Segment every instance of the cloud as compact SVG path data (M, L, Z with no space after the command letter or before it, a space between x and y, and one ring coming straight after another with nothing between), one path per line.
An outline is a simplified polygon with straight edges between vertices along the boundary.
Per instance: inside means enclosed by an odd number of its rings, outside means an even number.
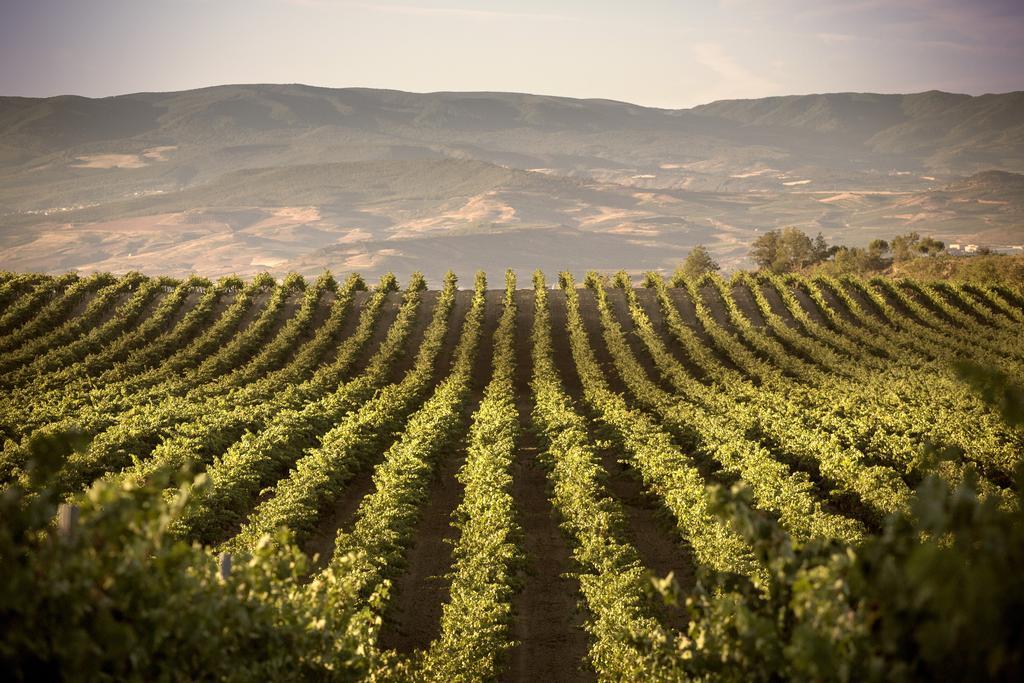
M705 42L692 45L695 60L700 64L710 69L724 81L715 91L738 93L743 92L745 97L756 97L778 92L779 84L770 79L757 74L740 64L717 43Z

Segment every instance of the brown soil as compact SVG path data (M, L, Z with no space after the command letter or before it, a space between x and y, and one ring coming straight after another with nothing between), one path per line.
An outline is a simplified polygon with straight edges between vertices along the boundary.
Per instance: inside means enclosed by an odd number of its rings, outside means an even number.
M696 309L691 299L687 290L683 288L669 288L668 293L670 298L674 303L683 322L700 335L707 342L706 334L696 314ZM651 291L650 296L651 300L656 298L656 294ZM638 290L639 296L643 290Z
M175 322L185 315L192 306L197 295L193 293L186 296L169 318L159 329L152 332L144 339L136 339L136 346L124 349L116 355L117 360L122 360L131 353L147 346L161 334L173 328ZM150 318L158 306L163 302L166 297L171 296L172 292L161 292L148 303L134 324L129 326L117 337L104 346L104 350L109 349L110 344L116 343L124 335L133 333L137 328Z
M607 492L622 508L625 518L624 539L636 549L643 565L654 574L664 576L671 570L684 587L692 587L694 568L693 556L678 540L678 532L673 525L671 515L658 498L646 491L639 474L630 464L628 456L617 447L599 448L597 452L607 476L603 482ZM593 349L612 390L626 394L626 387L614 370L613 361L603 342L599 313L594 294L589 290L579 290L579 298L581 315ZM635 335L625 307L625 297L621 291L607 292L610 304L620 323L631 349L651 379L657 382L658 374L651 358ZM664 613L659 614L665 625L680 628L686 624L679 621L681 614L676 612L671 615ZM565 363L572 364L570 351ZM562 367L563 374L570 372L570 368ZM592 443L597 434L591 429ZM564 320L564 294L561 299Z
M420 304L417 308L415 321L404 346L404 352L392 365L392 373L396 367L412 368L413 358L422 341L425 330L430 320L434 302L439 296L437 292L424 292ZM318 554L318 567L326 564L330 557L338 527L326 528L321 525L307 544L305 550L310 557ZM378 337L377 346L382 342L391 325L382 325L384 319L378 319L374 337ZM272 489L268 487L263 490L253 507L255 507L272 496ZM349 373L352 376L363 369L368 364L371 353L364 352L360 368ZM232 536L240 529L231 529ZM281 475L288 475L285 471Z
M730 332L735 333L735 329L732 323L729 319L728 312L719 292L715 287L707 286L700 289L700 293L704 303L708 309L712 318L721 327Z
M223 292L214 304L205 324L197 326L195 336L197 336L210 327L214 325L221 319L237 298L238 292Z
M300 336L299 340L304 341L313 337L317 329L319 329L327 319L330 313L331 307L336 299L336 294L330 291L326 291L321 294L314 312L312 320L306 331Z
M630 315L624 293L620 290L606 290L608 303L614 318L621 327L627 342L637 360L646 371L648 377L668 393L674 393L674 389L667 381L663 380L661 374L642 341L635 332L635 326ZM592 346L603 347L603 335L601 337L600 316L594 295L589 290L581 293L580 301L585 320L592 319L591 327L587 328L590 333ZM607 363L612 363L610 356Z
M730 289L732 297L741 313L757 328L765 328L766 322L749 289L744 285L736 285Z
M370 335L362 347L356 354L354 359L345 375L346 379L356 376L363 371L371 357L377 352L387 335L396 318L401 305L402 294L398 292L390 292L386 296ZM330 352L324 360L324 364L332 362L336 359L338 350L344 338L348 337L358 324L358 313L352 321L352 329L338 342L337 347ZM419 316L418 321L422 319L425 307L421 306L417 312ZM411 336L417 333L418 323L414 328Z
M193 327L188 336L179 336L176 326L168 329L168 334L172 336L172 342L168 348L168 354L156 362L158 364L188 348L195 340L220 321L226 312L235 301L237 293L224 292L214 304L212 308L203 321ZM195 367L202 359L193 359L186 367ZM155 363L149 363L146 367L153 368ZM202 294L196 293L197 300ZM230 331L225 337L230 339Z
M1017 328L1020 323L1013 315L1011 309L993 298L988 298L969 285L965 289L968 300L977 305L986 313L992 316L993 320L1000 326L1004 327L1011 326Z
M317 554L318 558L313 565L314 571L323 568L329 561L334 548L336 536L340 530L350 528L362 499L374 490L373 471L395 439L388 438L378 454L358 471L339 494L336 501L320 518L317 528L302 548L311 557ZM447 372L462 323L469 308L470 297L457 295L451 312L444 342L435 364L432 381L435 385ZM414 327L406 344L406 360L399 361L410 368L412 363L408 358L414 358L416 354L433 313L434 304L439 296L439 292L423 292L432 296L421 301Z
M860 324L852 312L838 296L831 287L823 285L819 286L816 282L809 286L816 288L827 305L840 317L848 323L860 326ZM816 311L818 308L817 304L813 305Z
M582 386L576 371L569 344L567 329L566 302L564 292L560 289L547 292L550 326L552 334L552 348L555 364L560 373L560 378L567 393L577 401L581 401L582 392Z
M335 339L335 343L326 350L321 359L321 364L329 364L335 360L339 345L352 335L356 328L363 308L372 294L366 291L358 291L354 293L349 309L345 315Z
M388 377L388 382L399 382L414 365L440 295L439 291L423 291L421 300L414 325L403 346L402 351L392 363ZM450 324L461 326L464 317L469 308L471 296L461 296L469 292L458 292L450 314ZM447 368L447 363L442 356L451 350L457 342L456 337L450 345L446 342L438 358L441 367ZM385 335L380 338L383 343Z
M804 332L803 326L796 320L792 313L786 306L780 295L774 287L768 287L761 284L756 284L769 304L770 310L778 316L787 326L800 333Z
M876 290L883 300L887 302L900 316L904 316L915 321L920 321L904 304L891 294L885 291L876 289ZM887 320L885 315L878 306L864 294L856 289L850 288L850 293L861 306L865 310L869 311L883 320ZM890 324L899 325L899 320L888 321ZM869 284L868 287L874 287Z
M300 292L291 295L287 297L276 315L273 323L266 334L265 338L268 343L276 337L284 327L296 314L300 308L304 294Z
M719 362L730 369L738 370L736 365L712 340L706 331L696 318L694 307L692 302L684 291L676 289L669 290L671 300L680 314L684 323L695 333L702 344L709 349ZM645 301L643 290L637 290L644 307L652 321L660 321L664 324L663 314L654 294L650 294L650 301ZM666 332L669 348L679 359L685 362L687 358L681 346ZM689 307L690 317L683 316L683 306Z
M452 515L463 498L464 486L457 478L466 458L464 444L455 443L440 453L436 464L435 477L406 557L407 569L393 581L392 596L379 637L381 647L407 653L426 648L439 634L442 608L449 598L452 550L458 537L458 529L451 524ZM502 290L487 291L487 302L480 346L474 362L472 387L463 410L463 425L468 426L473 412L477 407L492 373L493 337L501 311Z
M658 335L667 350L672 353L676 360L685 367L688 373L705 383L710 381L704 372L688 355L684 353L683 348L667 329L665 318L659 305L654 291L645 289L637 289L636 292L639 303L650 321L654 330Z
M122 291L115 296L106 306L101 312L99 316L90 327L82 330L79 336L83 336L92 330L103 325L112 319L117 315L123 305L131 298L135 295L135 291Z
M608 477L605 483L607 490L621 506L626 516L626 540L635 547L644 566L655 576L663 577L672 572L676 580L685 591L693 588L695 561L690 548L685 546L672 520L671 514L656 496L646 490L639 474L629 463L622 460L623 454L616 448L602 448L598 453ZM663 615L668 625L677 628L685 628L685 620L680 621L681 614Z
M516 395L521 429L517 457L513 467L513 497L516 503L525 559L521 576L522 588L514 598L512 636L519 644L509 653L508 666L501 679L505 681L570 681L593 680L593 673L582 668L587 652L587 637L582 627L583 615L577 606L580 599L576 582L567 575L573 570L570 545L558 526L555 512L549 498L549 488L544 467L538 460L539 449L530 414L532 407L530 383L532 365L533 291L517 291Z
M769 306L769 310L777 316L786 327L796 332L805 339L809 337L802 326L792 315L781 298L775 290L762 287L760 291L764 294ZM817 364L816 360L806 352L798 348L775 331L771 329L770 334L785 350L789 355L802 360L812 365ZM752 295L748 289L744 286L743 291L753 300ZM810 337L810 341L818 341Z
M693 585L694 561L685 541L664 543L668 539L675 538L678 533L673 524L671 514L657 499L644 491L638 474L626 465L616 462L617 452L602 453L605 469L611 474L608 483L609 489L624 505L637 548L645 565L662 576L672 570L684 589ZM780 459L795 471L803 471L810 475L826 509L855 517L870 524L874 519L859 500L834 494L822 478L816 467L786 456L783 445L761 440ZM657 369L641 342L632 332L634 328L622 292L615 292L615 296L609 295L609 302L615 316L624 331L633 353L652 379L658 376ZM600 358L608 353L605 346L597 343L600 339L599 317L590 293L591 299L581 296L581 309L596 355ZM717 463L706 462L703 458L697 458L695 463L706 481L714 483L725 483L730 477L717 469ZM677 441L687 436L670 430ZM669 616L679 619L681 615L676 611ZM678 628L686 623L672 623ZM592 313L588 310L591 305L595 307Z
M973 318L978 322L982 324L988 324L987 319L959 297L937 289L934 294L939 297L952 307ZM991 313L991 308L983 303L980 304L981 309Z
M838 345L817 333L812 333L812 328L806 328L798 322L786 306L780 295L774 288L764 287L765 295L775 311L777 305L780 311L780 315L786 323L815 343L828 348L842 357L849 357L849 353ZM822 313L806 293L800 288L790 288L798 304L807 316L824 328L833 329ZM868 354L869 350L865 348L860 350L861 353Z
M809 318L820 325L831 328L831 325L817 306L804 290L798 287L789 287L790 290L798 303Z
M905 295L934 316L938 317L943 323L951 327L956 328L960 327L960 324L954 321L949 315L927 300L924 296L909 288L896 284L896 287L902 290ZM914 314L914 319L924 324L934 328L934 325L923 321ZM890 303L894 304L896 303L885 294ZM906 310L901 308L900 310Z
M639 474L618 449L603 448L598 451L608 476L606 484L611 495L618 500L626 514L628 539L637 550L644 565L654 574L662 577L672 572L683 589L692 588L694 577L694 561L690 549L681 542L671 514L656 496L646 491ZM657 382L660 374L645 346L636 334L624 293L617 290L608 292L609 305L616 320L622 328L632 352L651 378ZM592 319L594 327L589 329L593 345L603 348L604 344L596 345L600 320L593 295L588 290L586 298L581 297L581 308L585 320ZM678 628L684 627L685 623L681 621L681 611L663 615L668 625ZM671 393L672 387L665 385L661 387Z
M235 334L241 334L263 313L267 306L271 296L271 291L256 294L253 298L249 306L240 318Z
M839 283L840 285L848 295L873 322L880 322L892 326L892 324L875 304L864 294L855 288Z
M188 294L182 304L171 317L164 331L172 330L197 304L205 292L193 291Z
M146 321L150 319L156 309L170 294L170 292L158 291L144 306L133 322L124 329L120 334L128 333L132 332Z
M97 296L97 291L94 289L84 293L72 307L60 318L60 323L66 322L82 315L88 307ZM41 305L37 312L43 310ZM33 319L36 313L33 313Z
M711 313L712 317L726 333L732 335L753 354L763 360L771 362L770 358L747 339L728 318L727 310L720 293L715 288L707 287L700 292L704 301ZM774 334L770 334L771 338L775 338Z

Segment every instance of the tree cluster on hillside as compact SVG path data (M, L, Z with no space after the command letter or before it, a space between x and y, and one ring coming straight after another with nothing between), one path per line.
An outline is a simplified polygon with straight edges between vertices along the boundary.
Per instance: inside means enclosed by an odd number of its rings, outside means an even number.
M908 262L922 256L935 257L944 252L946 244L930 236L922 236L915 231L894 237L891 241L880 239L872 240L865 248L840 245L829 245L820 232L813 238L798 228L791 226L763 234L753 242L750 253L751 258L759 268L781 273L819 269L832 275L878 273L888 270L895 264ZM717 272L722 268L712 257L705 246L697 245L689 253L683 263L675 269L673 281L685 278L696 279L706 274Z
M916 232L910 232L892 239L892 256L894 261L906 261L920 255L934 256L942 252L945 248L944 243L929 236L922 237Z
M834 248L829 247L821 233L813 239L797 228L791 226L778 230L772 230L759 237L752 245L751 256L758 266L778 273L796 271L821 262L834 254Z
M865 248L841 246L836 247L832 261L835 270L839 273L854 273L877 272L882 271L890 265L891 261L887 256L891 251L891 245L886 240L875 239Z
M913 232L897 236L890 241L875 239L866 247L856 247L841 245L828 245L821 233L812 238L798 228L790 226L779 230L772 230L757 238L752 245L750 255L759 268L780 273L820 269L833 275L875 273L887 270L895 263L903 263L921 256L935 257L944 251L945 245L942 241Z

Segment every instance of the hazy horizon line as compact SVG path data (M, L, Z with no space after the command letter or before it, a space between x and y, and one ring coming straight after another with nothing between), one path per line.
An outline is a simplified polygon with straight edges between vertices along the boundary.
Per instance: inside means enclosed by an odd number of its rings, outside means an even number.
M859 94L891 96L924 94L932 92L976 98L980 97L1006 95L1023 92L1024 90L1010 90L1002 92L986 92L977 94L944 90L937 88L915 91L840 90L813 92L776 94L751 97L736 97L722 98L700 102L683 107L665 107L609 97L592 96L588 97L561 95L549 93L508 90L408 90L387 87L354 85L350 86L338 86L320 85L303 82L266 82L228 82L177 89L163 90L139 90L102 95L86 95L70 92L65 92L42 96L1 93L0 97L43 100L65 97L77 97L94 100L107 99L137 95L179 93L220 88L272 86L298 86L323 90L363 90L386 91L418 95L461 94L497 94L520 95L582 101L604 101L666 111L679 111L723 101L746 101L793 97L809 97L825 95Z

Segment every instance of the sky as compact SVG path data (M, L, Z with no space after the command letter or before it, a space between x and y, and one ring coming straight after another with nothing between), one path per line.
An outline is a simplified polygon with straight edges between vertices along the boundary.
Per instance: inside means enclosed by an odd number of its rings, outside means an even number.
M1020 0L723 0L715 1L659 0L392 0L0 0L0 95L43 96L74 94L96 97L143 91L170 91L230 83L301 83L329 87L378 87L420 92L488 90L616 99L649 106L681 108L719 99L840 91L917 92L934 89L973 94L1024 90L1024 3Z

